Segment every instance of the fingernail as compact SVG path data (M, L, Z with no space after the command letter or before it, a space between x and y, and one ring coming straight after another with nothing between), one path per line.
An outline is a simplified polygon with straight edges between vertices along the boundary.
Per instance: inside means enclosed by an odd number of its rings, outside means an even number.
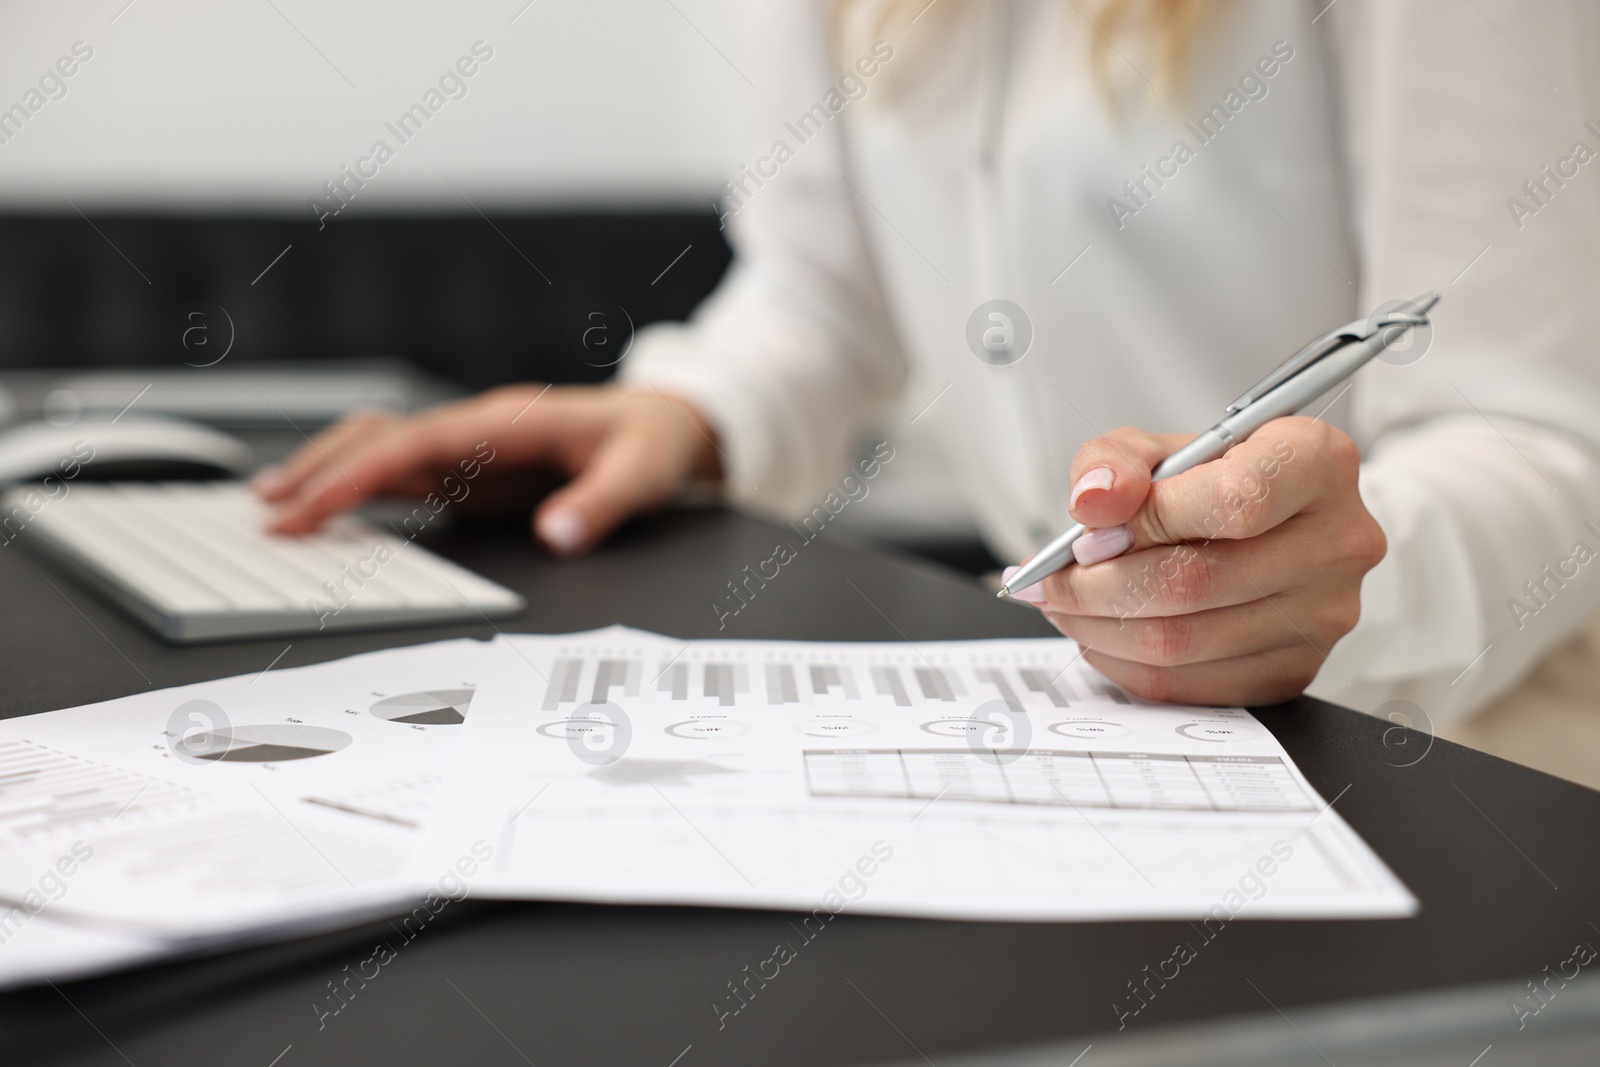
M541 516L537 524L537 531L541 539L553 550L560 554L570 554L582 546L586 535L586 524L582 516L574 509L563 507L554 509Z
M1134 539L1133 531L1129 525L1125 525L1094 530L1080 537L1073 545L1073 556L1080 565L1089 565L1111 559L1122 554L1132 546Z
M250 479L249 484L257 492L263 494L270 494L281 486L283 479L281 471L275 467L266 467L256 472Z
M1114 484L1114 472L1112 468L1106 467L1097 467L1085 473L1072 487L1069 500L1069 507L1075 508L1082 494L1090 490L1100 491L1109 490Z
M1037 583L1024 589L1015 591L1009 594L1012 598L1036 607L1042 607L1045 602L1045 595L1041 584ZM1016 566L1005 568L1002 574L1002 585L1009 584L1011 578L1020 568Z

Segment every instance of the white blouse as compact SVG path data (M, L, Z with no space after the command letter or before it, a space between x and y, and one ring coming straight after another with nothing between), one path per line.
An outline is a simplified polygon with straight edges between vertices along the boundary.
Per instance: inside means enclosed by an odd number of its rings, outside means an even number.
M1067 525L1068 464L1083 440L1118 426L1193 433L1217 421L1225 405L1313 335L1391 302L1439 289L1432 338L1368 366L1323 414L1363 447L1362 497L1389 537L1388 557L1364 579L1361 623L1332 652L1311 692L1367 711L1404 697L1437 723L1487 703L1596 610L1600 593L1600 417L1600 99L1594 89L1600 6L1578 0L1523 6L1507 3L1240 0L1218 5L1189 51L1185 86L1160 85L1160 64L1134 35L1116 41L1108 69L1125 103L1114 115L1088 61L1094 29L1068 0L941 0L879 44L870 30L832 49L824 0L776 0L758 7L750 77L759 87L758 148L724 193L736 265L690 323L642 331L623 377L693 399L720 433L730 500L775 515L809 513L843 471L869 421L890 412L934 431L994 552L1017 561ZM1026 354L1008 365L977 358L967 336L976 309L996 298L1020 307L1032 337Z

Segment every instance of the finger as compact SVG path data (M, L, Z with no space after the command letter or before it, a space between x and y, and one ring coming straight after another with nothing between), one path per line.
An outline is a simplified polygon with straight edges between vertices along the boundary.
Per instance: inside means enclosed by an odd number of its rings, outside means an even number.
M1110 680L1131 693L1144 699L1185 704L1259 706L1281 702L1298 696L1314 680L1325 659L1321 652L1303 643L1296 646L1205 663L1173 667L1161 667L1125 660L1089 648L1083 657Z
M551 494L538 508L533 519L534 534L552 551L563 556L585 551L606 537L631 514L661 504L687 473L685 458L670 448L664 448L659 435L631 430L615 434L604 441L573 481Z
M1113 527L1127 522L1144 502L1149 491L1151 471L1183 440L1172 435L1156 435L1126 426L1085 442L1075 454L1071 467L1072 487L1069 498L1069 510L1075 520L1091 528Z
M391 447L395 438L405 431L397 428L384 430L377 436L350 442L338 458L328 455L320 467L305 478L291 494L278 500L267 522L269 532L284 534L301 534L313 531L334 514L355 506L391 488L369 482L357 483L348 472L350 466L371 451ZM392 488L402 491L412 475L399 476Z
M398 478L384 490L385 495L407 499L414 499L424 497L429 493L442 491L445 487L445 480L450 475L434 471L417 471Z
M1046 609L1044 615L1059 631L1084 646L1119 659L1161 667L1173 667L1232 658L1304 644L1302 636L1290 619L1310 607L1292 597L1279 597L1272 603L1261 600L1183 615L1110 617L1070 615Z
M308 478L327 467L331 454L342 450L355 440L375 435L394 422L393 416L365 414L350 416L314 436L277 466L263 469L250 482L261 498L269 502L277 502L294 494Z
M1354 491L1360 463L1359 450L1345 434L1316 419L1293 417L1271 421L1219 459L1155 483L1144 505L1127 521L1133 533L1132 547L1223 539L1236 540L1255 538L1346 488Z
M1366 539L1308 515L1298 517L1251 541L1226 540L1153 546L1094 566L1067 567L1042 581L1043 609L1065 614L1118 618L1135 616L1168 617L1229 607L1304 587L1308 581L1322 582L1362 566ZM1315 571L1308 570L1305 562L1315 557L1320 565Z
M353 507L378 494L391 492L413 483L418 473L433 470L474 454L479 445L485 443L485 421L474 406L453 405L403 421L393 421L361 438L346 441L336 455L324 455L323 466L306 478L292 495L282 500L268 527L278 533L294 534L312 531L330 516Z

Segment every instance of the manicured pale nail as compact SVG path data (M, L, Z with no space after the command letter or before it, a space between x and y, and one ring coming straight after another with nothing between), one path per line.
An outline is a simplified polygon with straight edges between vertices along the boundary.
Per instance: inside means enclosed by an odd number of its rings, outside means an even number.
M1097 467L1087 472L1079 478L1072 488L1069 500L1069 507L1076 507L1079 499L1084 492L1095 490L1103 491L1110 489L1114 482L1114 472L1112 468L1106 467Z
M1121 525L1091 531L1078 539L1073 546L1074 559L1081 565L1089 565L1111 559L1127 551L1133 545L1134 535L1130 525Z
M279 468L273 467L267 467L256 472L251 478L249 483L256 492L263 494L271 493L281 486L284 478Z
M1019 601L1041 608L1045 602L1045 595L1041 584L1036 583L1028 588L1012 592L1010 596ZM1002 584L1008 584L1011 578L1020 568L1013 566L1005 569L1002 574Z
M265 520L265 528L268 532L275 533L282 531L293 513L293 509L285 505L275 507L269 512Z
M586 523L578 512L570 508L557 508L540 517L537 528L540 537L553 550L562 554L574 552L582 545L586 536Z

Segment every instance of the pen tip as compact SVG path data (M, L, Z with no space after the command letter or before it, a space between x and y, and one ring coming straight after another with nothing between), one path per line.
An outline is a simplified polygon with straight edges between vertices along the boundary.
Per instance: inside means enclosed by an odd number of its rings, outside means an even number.
M996 595L999 598L1005 598L1010 593L1009 587L1005 586L1002 586Z

